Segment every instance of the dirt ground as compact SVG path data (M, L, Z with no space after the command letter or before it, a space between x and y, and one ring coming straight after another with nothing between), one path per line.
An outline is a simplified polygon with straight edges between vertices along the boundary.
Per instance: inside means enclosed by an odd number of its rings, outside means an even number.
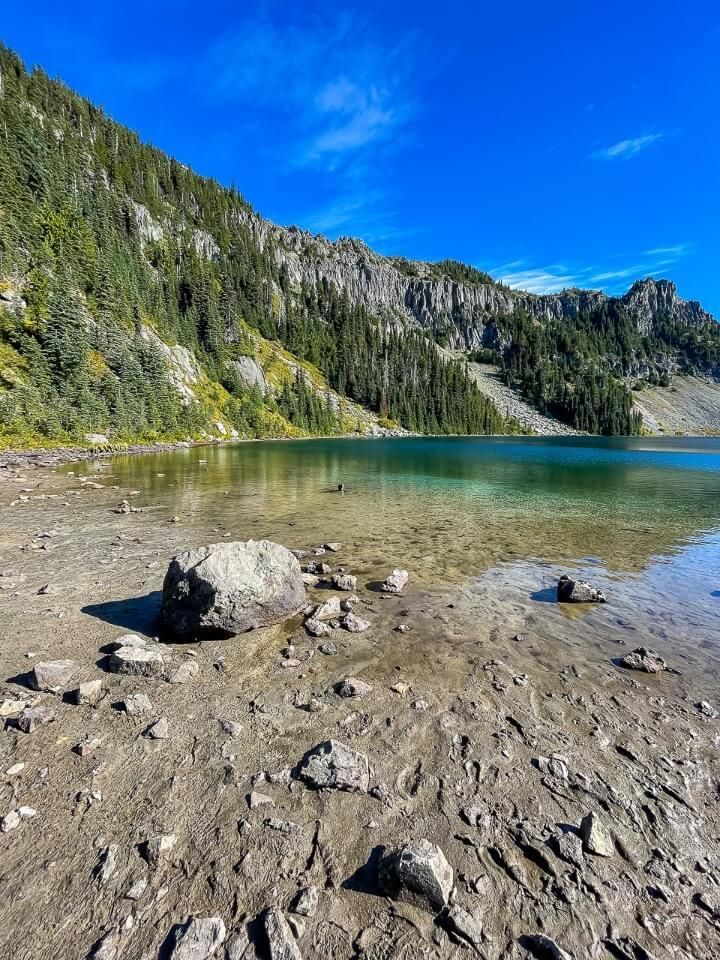
M214 956L312 958L592 958L720 958L720 813L718 802L717 662L702 651L673 658L671 645L660 651L676 671L653 676L623 669L614 661L645 638L603 607L606 628L590 643L578 617L550 618L551 604L526 604L501 587L421 588L411 580L403 595L386 599L370 585L388 570L367 571L358 586L358 611L372 623L362 635L334 630L335 655L324 655L299 620L231 639L162 647L165 669L159 679L108 673L106 646L131 631L152 639L166 564L181 549L223 537L222 517L214 529L192 530L145 513L115 514L112 509L131 492L20 463L0 470L0 702L21 700L50 707L55 718L25 734L8 707L0 744L0 818L27 807L18 824L0 836L0 956L20 960L83 958L141 960L172 955L170 932L189 917L222 917L227 937ZM376 864L381 852L424 837L441 848L455 873L450 908L439 913L386 898L378 886ZM368 794L313 790L292 774L305 752L331 738L367 754L371 770ZM40 693L28 688L28 674L39 661L71 659L77 668L65 691L99 677L104 690L96 705L76 705L64 694ZM275 906L294 924L297 942L281 950L263 935L262 916ZM579 838L581 820L594 812L609 833L609 856L594 855ZM312 884L321 889L316 915L299 918L290 908L297 891ZM349 675L373 686L365 698L340 699L333 686ZM146 716L129 716L119 705L132 693L146 693L153 707ZM174 845L154 862L145 841L173 835ZM142 735L157 718L168 718L168 737L154 740ZM322 559L357 570L356 557L343 550ZM457 931L458 907L475 919L471 935ZM81 757L73 748L88 740L100 740ZM310 590L311 600L327 598L326 590ZM242 725L227 733L221 720Z

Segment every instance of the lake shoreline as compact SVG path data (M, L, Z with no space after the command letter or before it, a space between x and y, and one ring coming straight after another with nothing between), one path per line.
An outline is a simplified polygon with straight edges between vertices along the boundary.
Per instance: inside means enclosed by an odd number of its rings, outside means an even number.
M0 903L0 954L30 960L42 955L157 957L170 930L189 915L222 918L228 958L267 957L267 911L277 909L289 931L286 956L305 959L368 957L506 958L585 957L602 944L607 956L698 957L720 953L718 769L717 679L720 663L693 616L681 624L670 593L594 563L518 555L473 571L464 556L465 576L454 583L440 568L456 536L443 525L435 547L410 546L432 513L372 546L367 523L349 523L355 497L321 496L312 515L303 501L262 501L253 520L250 500L217 497L198 507L203 485L174 484L167 465L101 462L84 472L34 471L29 483L22 463L0 471L0 701L49 710L53 718L24 733L10 711L0 743L0 820L16 812L19 822L0 836L8 894ZM158 644L155 638L162 580L172 555L200 544L266 536L332 568L307 588L308 604L347 598L327 581L340 568L357 577L355 609L371 626L359 634L331 625L329 637L313 637L300 618L224 640ZM423 837L438 846L453 871L453 890L442 906L395 901L377 883L377 857ZM331 740L368 758L367 790L314 789L296 775L302 757ZM163 659L157 676L116 674L109 669L107 650L130 632ZM565 570L587 576L609 595L606 605L559 605L553 588ZM29 689L28 676L39 662L62 660L74 664L72 680L56 693ZM618 660L645 642L656 648L672 670L654 676L622 668ZM398 596L382 594L377 585L397 563L410 569L410 581ZM100 680L95 702L76 703L68 692ZM337 692L347 677L370 685L357 696ZM299 895L318 899L309 914L297 911ZM418 568L422 551L434 554L423 573ZM69 904L84 905L68 925ZM181 476L196 477L182 456ZM566 953L548 953L547 937ZM148 733L165 719L162 737ZM238 486L253 484L243 468ZM116 513L119 501L138 509ZM129 713L128 700L145 712Z

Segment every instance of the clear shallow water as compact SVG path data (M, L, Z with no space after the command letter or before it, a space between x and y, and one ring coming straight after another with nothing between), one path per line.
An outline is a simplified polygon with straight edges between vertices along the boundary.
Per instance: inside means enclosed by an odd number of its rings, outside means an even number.
M575 644L606 659L608 643L645 642L667 653L674 664L702 673L720 656L716 633L720 611L720 439L524 439L409 438L380 440L281 441L205 447L76 466L76 471L99 471L105 484L117 483L121 491L137 490L134 503L144 508L142 525L150 524L148 543L166 543L168 551L227 538L269 537L289 546L305 547L335 539L346 544L340 559L366 584L378 579L396 564L411 570L413 592L426 590L453 599L461 637L469 631L540 632L548 642ZM569 570L586 576L608 591L612 602L601 608L559 606L553 602L558 573ZM87 537L97 532L97 517L88 517ZM428 640L434 636L432 619L426 629ZM172 515L179 515L180 524L167 525ZM345 496L336 491L340 481L347 487Z
M236 535L288 535L288 523L294 523L297 543L331 539L350 541L372 555L374 543L391 562L413 559L428 580L456 579L505 560L531 558L554 562L577 562L591 557L611 571L638 571L661 557L675 555L695 541L713 541L720 533L720 439L524 439L411 438L407 439L284 441L201 448L115 460L111 469L117 483L138 489L148 503L198 521L224 524ZM335 489L343 481L348 492L342 497Z

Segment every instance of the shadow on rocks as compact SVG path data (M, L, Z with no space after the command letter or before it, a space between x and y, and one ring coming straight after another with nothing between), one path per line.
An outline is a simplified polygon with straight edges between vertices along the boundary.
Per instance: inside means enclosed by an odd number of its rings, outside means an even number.
M31 690L35 689L31 684L32 671L27 671L29 672L22 673L6 678L6 683L24 687Z
M376 581L371 581L365 584L367 590L376 593L389 593L383 589L384 581Z
M81 612L88 615L129 631L152 635L156 629L162 597L161 591L155 591L143 596L88 605L81 608Z
M378 868L381 860L386 851L385 846L377 845L371 852L367 861L350 876L341 883L343 889L375 896L383 896L378 877Z

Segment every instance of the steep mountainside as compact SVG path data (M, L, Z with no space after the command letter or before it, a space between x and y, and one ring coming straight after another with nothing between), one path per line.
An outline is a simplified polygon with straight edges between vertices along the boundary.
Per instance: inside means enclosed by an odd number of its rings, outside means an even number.
M498 365L505 388L544 414L589 432L628 433L642 429L628 386L635 382L665 383L674 372L713 374L720 363L720 339L716 322L696 303L680 299L671 281L640 281L622 299L576 290L543 297L510 290L477 269L450 260L432 264L378 256L359 241L343 238L334 243L293 228L280 228L259 217L237 192L195 175L38 70L28 73L15 55L0 46L0 445L73 442L92 432L116 441L193 436L266 436L396 429L466 433L512 432L524 428L481 390L483 380L441 349L447 347L475 362Z

